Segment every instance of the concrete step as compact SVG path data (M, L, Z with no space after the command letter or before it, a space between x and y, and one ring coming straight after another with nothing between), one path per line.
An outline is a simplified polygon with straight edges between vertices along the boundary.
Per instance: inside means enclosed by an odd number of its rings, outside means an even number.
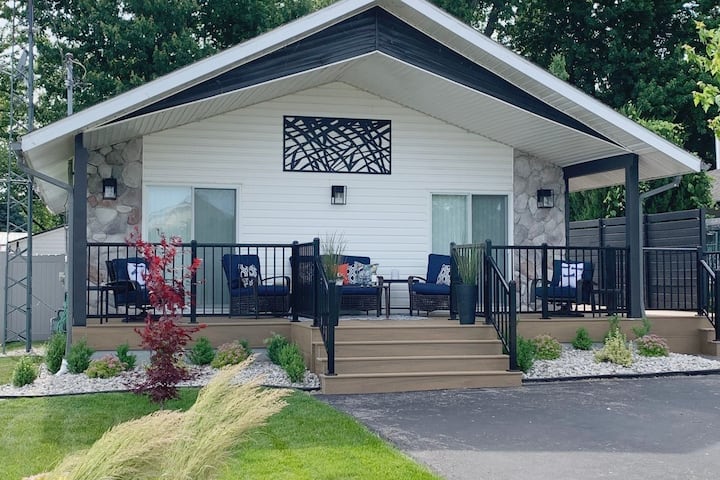
M335 362L335 372L339 374L374 373L413 372L458 371L500 371L509 369L509 358L505 355L438 355L436 356L412 356L336 357ZM327 357L316 358L316 364L319 372L327 372Z
M376 393L451 389L517 387L521 385L522 372L492 371L447 371L445 372L418 372L396 373L357 374L320 375L322 392L326 394L343 394Z
M335 342L335 354L336 358L346 357L405 356L466 355L497 355L502 354L502 344L498 339L493 340L400 340L378 341L363 341ZM324 347L321 342L317 342L314 352L324 352Z
M715 329L711 327L705 327L699 329L700 348L700 352L705 355L716 356L720 356L720 342L715 341Z

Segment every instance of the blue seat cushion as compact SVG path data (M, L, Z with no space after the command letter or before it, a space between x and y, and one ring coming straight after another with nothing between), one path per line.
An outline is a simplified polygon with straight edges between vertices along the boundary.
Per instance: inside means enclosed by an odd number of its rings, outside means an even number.
M575 300L577 297L577 289L573 287L547 286L547 293L548 299L553 300L559 299L562 300ZM538 298L542 298L543 294L543 287L536 287L535 293Z
M350 285L341 287L341 295L377 295L379 292L379 287L372 287L361 286Z
M284 296L289 294L289 287L284 285L260 285L257 289L258 296ZM246 288L235 288L231 290L231 297L240 296L253 295L253 287L248 287Z
M450 287L449 285L429 283L414 283L412 287L413 292L417 294L428 295L450 295Z

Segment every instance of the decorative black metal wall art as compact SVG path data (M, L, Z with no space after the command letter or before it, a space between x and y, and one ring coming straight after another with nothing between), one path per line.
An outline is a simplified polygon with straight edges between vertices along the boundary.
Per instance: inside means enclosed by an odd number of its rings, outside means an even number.
M391 122L386 120L353 119L295 116L285 116L283 129L284 133L284 171L378 174L391 174Z

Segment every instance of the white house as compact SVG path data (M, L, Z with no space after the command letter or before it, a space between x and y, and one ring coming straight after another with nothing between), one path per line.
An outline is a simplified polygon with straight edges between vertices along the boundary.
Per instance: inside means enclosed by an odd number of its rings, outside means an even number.
M341 232L348 242L347 253L373 257L382 275L397 271L401 277L424 272L428 253L446 253L450 242L479 242L489 238L500 244L565 244L567 191L627 183L629 212L637 205L637 181L700 171L700 160L474 30L424 0L345 0L23 136L21 156L38 177L55 183L38 183L43 198L55 212L64 210L70 190L74 205L72 217L75 323L83 325L87 265L86 242L122 242L135 227L152 241L157 230L202 242L257 243L302 241ZM638 231L628 228L631 265L639 261ZM116 180L117 200L102 199L103 180ZM551 191L553 208L537 208L537 190ZM75 170L71 188L61 189L71 159ZM345 203L330 200L340 189Z

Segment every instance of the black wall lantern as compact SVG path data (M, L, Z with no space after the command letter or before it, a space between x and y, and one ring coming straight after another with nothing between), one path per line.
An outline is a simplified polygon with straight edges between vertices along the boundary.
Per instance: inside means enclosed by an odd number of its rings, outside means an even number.
M331 205L346 205L346 186L332 185L331 188Z
M103 199L110 200L117 200L117 180L114 178L103 179Z
M553 190L549 189L538 189L537 192L537 208L552 208L554 205L554 195Z

